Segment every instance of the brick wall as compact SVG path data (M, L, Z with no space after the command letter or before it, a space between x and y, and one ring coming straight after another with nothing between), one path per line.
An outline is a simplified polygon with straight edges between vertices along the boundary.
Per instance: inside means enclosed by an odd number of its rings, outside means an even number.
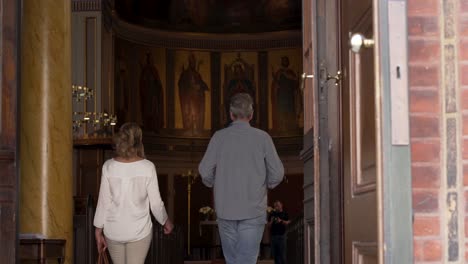
M408 0L409 63L410 97L410 116L412 159L414 230L414 255L415 263L463 263L468 260L467 241L468 231L468 208L465 204L468 199L468 0Z
M460 169L462 171L464 195L463 194L464 202L464 206L459 208L464 208L463 212L464 220L464 233L461 234L464 238L462 246L463 248L463 255L465 262L468 261L468 238L468 210L467 206L468 192L468 0L461 0L459 8L458 25L458 37L459 41L458 45L459 53L459 73L460 93L459 91L461 115L460 120L461 130L461 138L460 142L462 155L461 154L462 165Z

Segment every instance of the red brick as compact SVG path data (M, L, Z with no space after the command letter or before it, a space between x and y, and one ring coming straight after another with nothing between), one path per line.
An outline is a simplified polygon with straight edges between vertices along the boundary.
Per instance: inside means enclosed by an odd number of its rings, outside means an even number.
M462 65L460 68L460 72L461 84L464 85L468 85L468 65Z
M463 165L463 176L464 186L468 186L468 164L464 164L466 165Z
M468 243L466 243L465 246L465 263L468 262Z
M440 136L439 129L440 131L439 121L439 117L435 116L436 117L416 116L411 116L410 121L410 127L411 137L413 138L418 137L416 138L438 137Z
M468 136L468 114L464 114L466 115L463 115L463 125L462 129L463 133L464 136Z
M468 60L468 40L462 40L461 39L459 48L460 50L460 56L461 60Z
M419 261L423 260L423 243L424 242L415 240L413 241L414 259L415 261Z
M439 95L439 91L425 90L410 90L410 113L433 113L437 114L440 112Z
M409 40L409 62L422 62L426 63L429 62L433 62L440 63L440 44L438 41L430 40Z
M468 36L468 16L462 16L464 17L460 17L459 24L459 31L461 36Z
M460 13L468 13L468 1L464 0L460 1Z
M412 161L415 162L439 162L440 158L440 141L438 140L431 140L433 141L423 142L419 141L415 142L412 142L411 147L411 153Z
M465 236L466 237L468 238L468 217L465 217L464 222Z
M431 188L435 189L440 187L441 178L440 171L440 167L438 166L412 166L412 184L413 188Z
M464 89L462 90L461 99L462 103L462 107L464 110L468 110L468 89ZM468 72L467 73L468 75Z
M463 151L462 149L463 157L462 155L463 159L468 159L468 139L463 139Z
M439 22L438 17L408 17L408 32L409 36L421 36L428 37L439 36Z
M425 241L424 245L423 248L424 246L423 252L424 250L424 260L427 261L441 261L442 259L442 247L441 242L437 240L432 240L434 241Z
M410 66L409 71L409 81L411 86L438 86L439 84L439 67L437 66Z
M466 191L464 192L465 204L465 212L468 213L468 191Z
M438 2L440 1L434 0L410 0L412 1L408 1L408 15L409 17L413 16L430 15L437 15L438 13L439 7Z
M424 190L413 190L413 200L412 200L414 212L419 213L430 213L437 212L439 207L438 200L438 192L436 191Z
M426 217L416 216L413 224L413 228L414 236L422 237L427 236L436 236L440 234L440 222L439 217Z

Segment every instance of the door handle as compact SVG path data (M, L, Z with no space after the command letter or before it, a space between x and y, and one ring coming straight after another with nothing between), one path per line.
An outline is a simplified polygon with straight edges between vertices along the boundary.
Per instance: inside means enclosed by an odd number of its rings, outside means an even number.
M373 39L369 39L365 38L362 34L358 33L356 33L352 35L350 39L351 50L356 53L358 53L360 52L362 48L371 48L373 47L375 42L374 41Z
M331 80L335 80L335 85L338 86L340 81L342 80L342 73L341 71L337 71L336 75L334 76L329 75L331 74L327 74L327 78L326 79L327 81Z
M301 87L300 85L301 90L304 90L305 83L305 79L311 78L310 79L314 78L314 75L313 74L309 74L303 73L301 76Z

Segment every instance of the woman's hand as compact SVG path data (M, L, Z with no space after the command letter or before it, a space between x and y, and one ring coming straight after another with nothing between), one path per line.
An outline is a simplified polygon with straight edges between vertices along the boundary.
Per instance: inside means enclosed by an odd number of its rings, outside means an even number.
M102 231L104 229L100 228L96 228L95 231L95 235L97 247L98 252L101 253L105 251L107 247L107 244Z
M172 223L168 218L166 222L164 225L164 233L167 235L169 235L172 231L174 227Z

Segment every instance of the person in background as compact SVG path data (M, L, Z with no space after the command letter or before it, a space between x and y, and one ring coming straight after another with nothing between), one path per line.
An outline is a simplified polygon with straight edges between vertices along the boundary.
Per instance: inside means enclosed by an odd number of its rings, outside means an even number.
M116 150L116 157L106 161L103 166L99 196L94 221L97 249L101 254L107 247L114 264L143 264L149 249L152 238L152 223L150 215L150 210L158 222L164 226L164 234L172 233L173 225L169 219L159 191L158 180L154 164L150 161L145 159L141 128L136 123L124 123L114 138Z
M267 188L274 189L284 178L284 168L279 158L271 137L264 131L251 127L249 123L253 115L253 101L250 95L246 93L240 93L233 96L230 103L230 116L233 121L230 126L215 133L211 139L206 152L199 166L199 170L203 183L209 187L214 187L214 197L222 248L227 264L257 264L260 243L267 219L266 213L267 205Z
M268 223L271 229L271 248L273 257L276 264L286 264L286 256L285 252L286 248L286 227L290 222L288 214L283 209L283 205L281 201L278 200L274 202L274 211L270 212Z

